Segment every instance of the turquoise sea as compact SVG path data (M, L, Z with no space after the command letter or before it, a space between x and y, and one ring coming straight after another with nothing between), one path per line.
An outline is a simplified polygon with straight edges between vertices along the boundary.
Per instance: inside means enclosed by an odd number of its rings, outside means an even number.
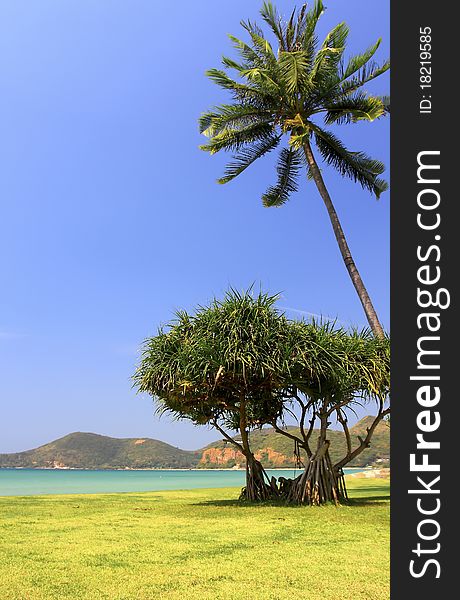
M79 470L16 469L0 469L0 496L17 496L51 494L84 494L188 489L202 488L243 487L245 478L245 472L237 470ZM276 477L283 476L288 478L300 474L300 470L267 470L267 475ZM360 471L363 469L343 469L347 473Z

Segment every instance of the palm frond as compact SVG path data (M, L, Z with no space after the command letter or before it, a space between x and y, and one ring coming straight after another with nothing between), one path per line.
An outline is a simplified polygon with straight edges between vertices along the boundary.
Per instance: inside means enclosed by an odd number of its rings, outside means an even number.
M340 76L342 81L352 76L369 62L369 61L374 55L381 43L381 39L378 39L377 42L361 54L353 56L349 59L346 68L344 65L341 71Z
M309 80L309 63L307 55L304 51L297 51L295 52L281 52L279 56L279 70L281 79L286 89L289 94L297 93L307 85Z
M389 70L390 66L390 61L388 60L381 65L379 65L373 61L364 64L359 71L358 74L346 80L339 86L337 91L342 95L346 95L354 92L372 80Z
M304 47L309 43L311 39L314 35L316 28L318 22L325 10L322 0L315 0L314 6L306 13L304 18L305 24L299 27L299 34L301 34L304 42Z
M242 148L238 154L233 157L233 162L228 164L225 170L224 176L218 179L218 183L223 184L227 183L239 175L245 170L254 162L275 148L279 143L281 139L281 135L270 135L246 148Z
M310 65L310 71L313 66L315 54L318 44L318 39L315 31L319 19L324 12L324 8L322 0L315 0L313 8L306 12L306 5L304 5L299 13L299 19L297 27L297 43L301 45L308 58Z
M239 63L232 59L226 56L222 56L222 63L226 68L233 69L239 72L250 67L247 63Z
M276 58L272 48L268 40L263 36L263 32L254 24L249 21L247 22L242 21L241 25L247 30L251 37L253 45L253 51L259 56L262 61L266 61L272 65L276 64Z
M295 17L296 13L296 9L294 9L291 14L290 18L285 27L285 36L287 49L291 51L295 49L296 35L297 26L294 22Z
M344 50L349 33L349 28L345 22L341 22L330 31L326 37L323 43L322 47L327 48L339 50Z
M334 124L355 123L361 120L372 121L382 116L385 112L385 107L382 101L379 97L369 96L362 92L357 92L355 95L342 99L330 104L326 104L319 112L325 112L324 122L328 125Z
M332 29L326 37L321 47L316 54L311 71L310 78L317 86L323 86L332 80L337 78L338 70L344 52L349 30L348 26L342 22Z
M292 148L283 148L280 153L277 167L278 179L276 184L268 188L267 192L263 195L262 200L265 207L279 207L288 201L290 194L298 190L297 180L302 164L302 160L300 152Z
M271 94L269 89L264 89L260 86L253 86L235 81L231 78L222 70L213 68L206 71L206 75L215 83L221 87L233 93L234 98L239 102L243 100L250 102L257 106L263 105L267 100L271 101Z
M206 71L206 76L210 78L216 84L224 89L231 90L237 89L241 84L230 77L225 72L220 69L213 68Z
M272 134L273 128L271 122L261 122L238 130L226 129L211 137L210 141L206 144L200 146L200 149L207 151L211 154L215 154L221 150L232 151L238 151L246 144L254 142L263 139Z
M390 114L390 96L381 96L380 99L384 107L384 109L385 113Z
M258 54L247 43L232 35L228 34L229 39L232 41L234 46L242 58L250 64L259 65L261 64L260 58Z
M284 38L283 32L282 21L275 8L272 3L269 1L264 3L260 12L262 18L267 24L270 28L276 37L279 43L282 50L287 50Z
M199 119L199 129L201 133L208 137L216 135L226 129L238 130L258 123L265 122L270 119L271 115L270 111L264 111L257 107L245 104L224 104L217 106L214 110L202 114Z
M340 23L328 33L322 44L318 46L316 34L318 22L325 9L322 0L314 0L311 8L305 4L294 10L283 20L271 1L266 0L260 12L263 22L275 36L278 46L271 45L262 28L250 20L240 22L249 40L229 36L241 58L222 57L223 69L211 69L206 73L217 85L230 93L232 103L215 107L199 118L200 131L210 139L201 148L213 154L224 149L236 154L223 175L218 181L224 183L236 177L258 158L278 145L279 139L276 129L289 136L289 148L281 152L277 169L278 181L263 195L266 206L283 204L295 188L299 161L304 160L303 147L313 135L325 162L337 168L340 173L355 180L378 196L387 186L379 176L383 171L383 165L360 152L351 152L331 133L310 122L315 115L324 117L324 125L354 123L361 120L372 121L390 112L389 98L365 93L360 88L389 69L389 61L379 65L372 60L380 44L380 39L364 51L343 60L349 30L345 23Z
M248 80L248 83L253 84L258 87L260 92L260 86L264 87L264 94L267 95L273 94L278 95L280 91L280 87L274 80L270 75L270 73L268 70L257 67L251 67L253 68L244 69L240 71L240 76Z
M349 177L354 181L359 182L362 187L374 193L377 198L388 189L387 183L382 179L378 177L384 172L384 165L379 161L372 159L362 152L352 152L347 149L337 137L332 134L313 124L310 124L315 136L315 141L317 146L324 161L329 165L333 166L341 175Z

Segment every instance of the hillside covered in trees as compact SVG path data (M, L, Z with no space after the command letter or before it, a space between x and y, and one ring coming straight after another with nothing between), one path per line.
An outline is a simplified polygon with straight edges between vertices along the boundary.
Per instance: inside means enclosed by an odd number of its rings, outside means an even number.
M232 447L221 439L197 451L186 451L155 439L143 438L130 438L118 439L91 433L76 432L34 449L18 453L0 454L0 468L72 468L95 469L192 468L233 468L244 465L244 458ZM296 466L293 441L269 428L265 428L251 433L251 442L258 459L266 468L286 468ZM389 460L390 430L385 423L380 423L373 436L371 447L364 451L351 466L386 465ZM346 443L342 431L330 430L331 452L332 459L343 455ZM350 429L354 443L358 443L358 436L364 437L367 427L372 421L372 417L365 417ZM288 430L295 431L296 427L289 427ZM313 435L313 444L317 431Z

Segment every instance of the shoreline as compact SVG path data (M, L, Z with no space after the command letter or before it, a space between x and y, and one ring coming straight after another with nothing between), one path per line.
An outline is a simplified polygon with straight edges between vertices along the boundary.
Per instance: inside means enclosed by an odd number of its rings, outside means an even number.
M144 468L131 468L127 467L113 468L96 468L74 467L0 467L0 471L5 470L11 471L15 470L19 471L23 470L42 471L75 471L104 472L115 471L119 472L134 471L157 471L168 472L172 471L183 472L188 472L192 471L197 472L217 472L222 471L229 472L244 472L246 468L162 468L158 467ZM266 468L265 471L299 471L303 469L297 467L274 467L270 468ZM378 469L378 467L367 467L344 467L347 469L352 470L357 470L361 471Z
M108 470L51 468L47 469L4 468L0 470L0 497L16 497L70 495L118 494L201 489L219 489L229 487L241 488L244 484L245 470L237 469L148 469L137 470L130 469L127 475L125 469ZM380 470L356 468L347 468L345 473L347 480L367 480L380 476ZM284 476L291 479L302 474L302 470L284 469L267 469L267 476L278 478Z

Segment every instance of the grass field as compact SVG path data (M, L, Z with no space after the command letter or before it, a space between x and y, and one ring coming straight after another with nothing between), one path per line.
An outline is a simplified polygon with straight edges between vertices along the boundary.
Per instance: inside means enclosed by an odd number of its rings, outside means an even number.
M106 600L280 600L298 598L309 600L389 600L389 482L385 480L355 480L350 483L351 505L338 508L331 506L318 508L244 505L235 501L238 491L234 489L200 490L94 495L15 497L0 497L0 600Z

